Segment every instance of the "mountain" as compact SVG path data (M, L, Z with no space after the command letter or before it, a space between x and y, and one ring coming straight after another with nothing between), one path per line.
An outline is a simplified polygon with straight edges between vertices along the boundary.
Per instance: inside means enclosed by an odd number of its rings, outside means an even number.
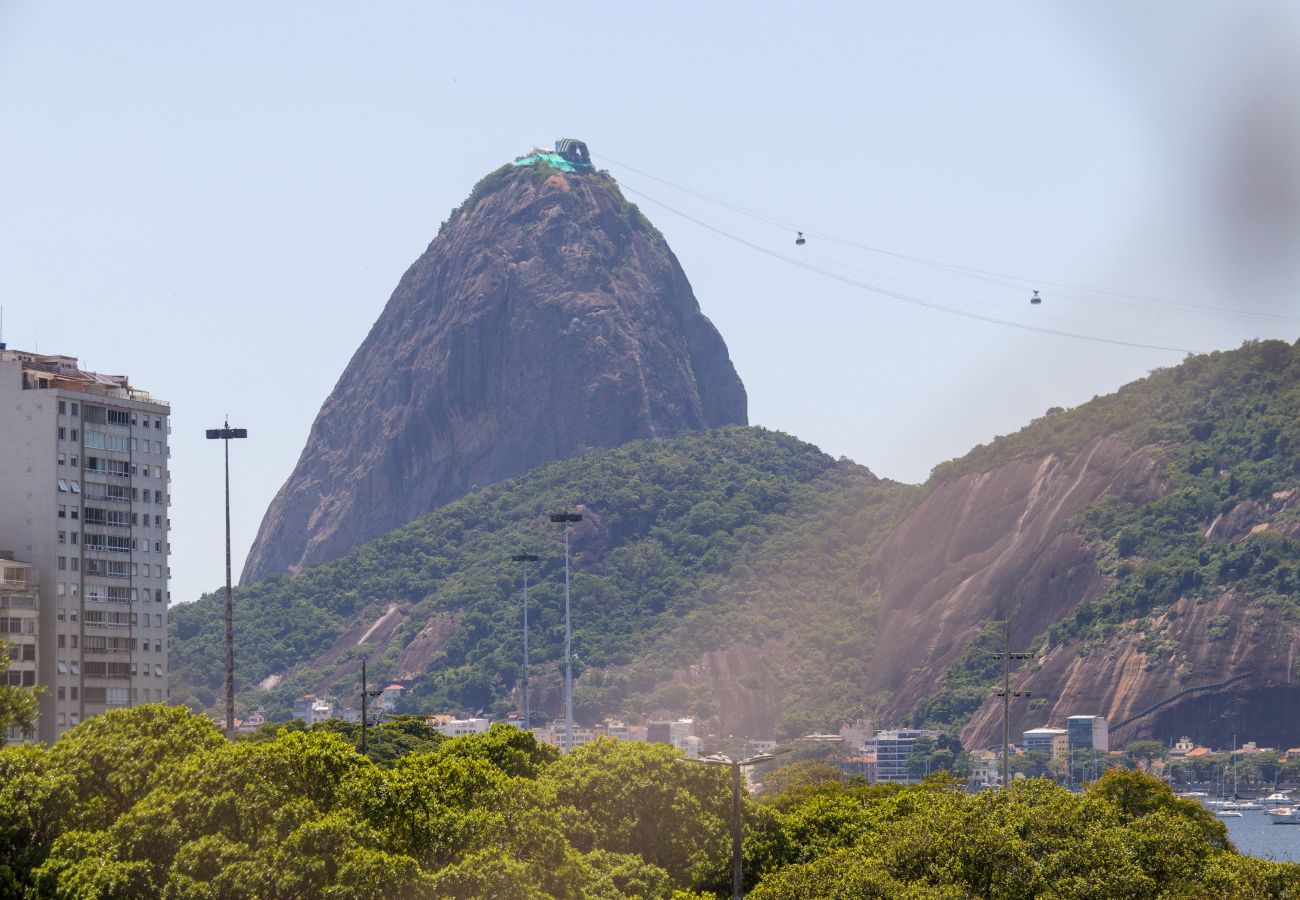
M1219 747L1239 735L1273 747L1293 745L1300 698L1300 346L1271 341L1192 358L1071 410L1053 409L1023 429L937 467L923 486L893 484L786 435L737 426L594 451L476 491L333 562L236 591L241 702L284 714L292 697L307 690L353 698L360 656L369 655L376 675L412 685L406 708L512 711L520 706L520 574L507 557L526 549L544 557L533 574L535 712L560 713L562 545L545 512L577 507L586 518L573 530L578 719L694 714L720 733L796 736L859 715L957 730L968 747L994 746L1001 732L1000 661L1002 623L1011 620L1014 648L1035 653L1013 670L1012 688L1033 693L1012 703L1012 733L1087 713L1107 716L1115 742L1183 735ZM222 599L216 592L173 612L173 697L212 706L221 680Z
M509 557L527 551L541 556L530 573L532 709L540 718L562 714L563 540L546 513L576 508L585 518L572 528L572 597L578 714L585 720L615 712L636 716L694 714L718 720L737 733L772 733L789 711L791 731L857 703L870 635L870 609L862 604L857 586L870 559L863 549L878 544L916 489L878 479L864 468L785 435L751 427L732 427L592 451L473 492L334 561L235 589L236 660L241 706L265 704L272 715L287 715L293 699L308 692L354 701L361 659L368 656L371 678L410 684L407 708L513 711L522 707L521 569ZM220 591L172 609L172 697L201 707L213 705L224 676L224 595Z
M1115 741L1185 736L1221 747L1236 733L1270 746L1292 746L1300 716L1300 675L1295 652L1300 640L1300 346L1271 341L1189 359L1070 411L1056 409L1024 429L935 469L922 500L899 523L881 549L866 588L879 599L878 635L865 688L881 698L880 716L961 728L967 746L995 746L1001 731L1001 702L992 696L1001 676L1002 621L1011 616L1014 650L1034 648L1037 658L1016 668L1011 688L1033 693L1011 704L1011 733L1046 724L1061 726L1070 714L1105 714Z
M480 487L591 449L747 421L746 396L721 337L700 309L681 266L659 232L623 197L613 179L585 164L585 147L576 167L557 154L538 154L485 176L401 279L385 308L325 401L295 468L268 508L243 570L243 583L329 560Z

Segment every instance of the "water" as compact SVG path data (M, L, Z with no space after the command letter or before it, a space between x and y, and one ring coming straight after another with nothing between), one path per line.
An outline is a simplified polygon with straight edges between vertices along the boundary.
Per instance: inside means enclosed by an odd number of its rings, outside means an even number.
M1240 818L1232 817L1218 819L1227 826L1230 838L1241 853L1257 857L1283 861L1300 862L1300 825L1274 825L1266 812L1246 810Z

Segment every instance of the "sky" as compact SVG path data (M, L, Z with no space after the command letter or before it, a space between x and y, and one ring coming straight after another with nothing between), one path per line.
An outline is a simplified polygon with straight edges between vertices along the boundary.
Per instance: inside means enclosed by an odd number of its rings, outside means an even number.
M1052 406L1073 406L1195 353L1232 348L1251 338L1300 338L1300 6L1283 2L1034 2L565 4L0 2L0 302L8 346L78 356L87 369L127 375L172 405L172 600L189 601L223 581L221 448L202 434L228 418L250 438L232 446L234 568L237 574L266 507L295 464L317 411L402 275L481 176L530 148L566 136L583 139L669 240L747 387L751 422L790 433L893 479L921 482L935 464L1024 425Z

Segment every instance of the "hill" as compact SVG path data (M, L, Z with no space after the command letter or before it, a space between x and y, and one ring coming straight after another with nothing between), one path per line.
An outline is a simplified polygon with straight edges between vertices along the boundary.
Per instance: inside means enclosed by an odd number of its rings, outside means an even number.
M991 695L1001 669L992 657L1002 621L1010 614L1018 647L1035 646L1041 656L1016 674L1015 683L1038 698L1013 708L1013 732L1080 714L1106 714L1120 742L1144 734L1166 739L1183 734L1222 747L1235 732L1265 743L1293 742L1300 709L1294 655L1300 615L1300 347L1273 341L1192 358L1069 411L1054 410L1024 429L936 468L921 501L887 540L869 584L880 592L881 622L869 680L872 690L890 698L883 713L948 726L964 725L968 745L994 744L1002 711Z
M483 179L402 277L386 306L320 409L300 459L267 510L241 577L245 583L332 559L473 490L585 450L747 421L746 396L720 334L704 316L681 267L662 236L622 195L611 177L550 153L500 168Z
M561 535L546 514L574 508L585 516L572 532L574 646L580 673L575 693L579 717L694 713L739 733L770 733L789 710L793 731L858 704L871 614L858 589L871 553L915 492L779 433L738 426L655 441L641 441L542 466L525 476L481 489L330 563L235 590L236 655L241 707L264 703L272 715L287 715L292 700L306 691L355 699L360 659L368 655L372 677L409 683L409 708L511 711L521 708L521 573L510 555L530 551L540 555L530 589L534 711L561 713L563 566ZM211 706L223 678L223 594L218 592L172 610L173 698Z
M1293 746L1300 705L1295 649L1300 640L1300 345L1264 342L1193 358L1070 410L1055 409L1023 429L937 467L922 487L890 483L792 438L758 429L731 428L633 444L538 468L527 476L474 493L333 563L238 591L243 703L266 702L283 713L291 696L309 689L349 695L359 655L370 653L383 675L412 682L411 708L516 709L519 668L518 574L504 560L528 548L543 554L537 591L538 709L559 713L559 537L545 512L576 506L588 517L574 533L579 717L695 714L725 733L796 735L863 714L891 724L906 720L960 732L967 747L996 744L1001 706L993 699L1002 622L1011 617L1016 649L1033 648L1038 657L1015 671L1015 686L1035 695L1013 706L1013 732L1090 712L1108 716L1118 741L1184 735L1221 747L1236 733L1266 744ZM209 704L220 679L220 605L215 594L174 612L176 695Z

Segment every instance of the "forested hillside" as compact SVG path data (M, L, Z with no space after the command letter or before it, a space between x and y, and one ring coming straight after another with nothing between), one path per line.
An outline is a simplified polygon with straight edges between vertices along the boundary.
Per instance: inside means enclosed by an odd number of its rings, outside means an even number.
M236 654L241 707L264 703L272 715L287 715L291 699L309 690L354 701L360 658L368 655L374 680L401 678L413 687L406 704L412 709L516 710L521 676L521 571L512 554L538 553L530 592L535 711L560 712L557 663L563 652L563 543L547 513L574 508L585 516L572 530L573 612L580 717L688 713L725 717L710 686L673 677L714 649L777 642L783 650L749 674L766 699L749 709L749 721L729 722L737 731L774 728L790 697L797 699L799 721L834 719L862 699L861 667L870 638L870 608L859 592L870 551L909 502L911 491L785 435L756 428L734 427L587 453L476 492L331 563L235 590ZM173 698L212 706L223 678L223 595L215 593L173 610Z

